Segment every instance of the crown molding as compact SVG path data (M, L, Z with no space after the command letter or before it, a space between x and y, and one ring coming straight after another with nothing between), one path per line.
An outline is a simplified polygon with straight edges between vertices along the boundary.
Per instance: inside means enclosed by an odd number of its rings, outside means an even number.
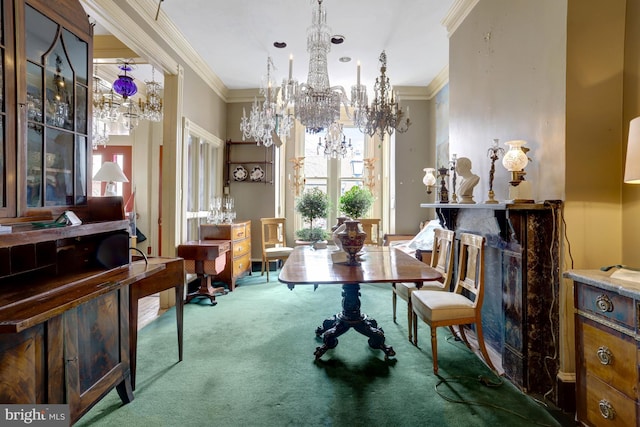
M481 0L456 0L445 17L443 18L442 23L447 28L448 37L450 38L464 20L477 4Z
M397 95L397 99L404 101L427 100L431 100L448 82L449 72L449 68L447 64L432 81L428 86L394 86L393 90Z
M132 50L140 57L145 58L150 62L156 64L166 72L173 74L177 72L178 64L151 36L144 31L137 21L124 11L112 0L80 0L82 5L89 16L94 19L102 25L112 34Z
M160 38L170 46L180 57L199 77L226 102L229 90L202 58L194 49L179 30L167 16L161 8L156 22L155 17L158 5L156 0L138 0L134 2L130 2L130 6L135 10L149 27L155 30Z
M264 96L260 94L260 90L256 88L252 89L233 89L228 91L227 102L230 103L248 103L252 102L256 99L263 100Z
M449 82L449 65L447 64L436 76L427 87L428 95L428 99L431 99L436 96L439 91Z

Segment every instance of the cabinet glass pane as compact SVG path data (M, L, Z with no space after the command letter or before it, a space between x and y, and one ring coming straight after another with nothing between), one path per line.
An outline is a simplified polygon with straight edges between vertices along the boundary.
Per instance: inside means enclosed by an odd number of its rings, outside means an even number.
M4 131L5 127L4 125L5 117L3 114L0 118L0 173L0 192L0 207L7 207L6 199L6 195L5 166L5 138Z
M43 142L43 125L33 124L28 127L27 136L27 186L26 195L28 207L42 207L42 170Z
M2 55L0 59L0 107L2 112L6 111L4 91L4 63L5 51L4 49L0 49L0 55Z
M42 69L40 66L30 62L27 62L27 120L35 122L42 123L43 119L42 74Z
M75 111L76 121L76 132L80 133L87 134L87 96L88 88L77 83L76 88L76 107Z
M43 56L50 48L56 36L58 25L53 21L26 4L25 9L26 47L26 51L27 59L42 64Z
M63 41L69 56L70 62L76 77L76 81L85 85L88 85L88 44L67 30L63 30Z
M76 197L75 204L83 204L87 202L87 149L87 138L82 136L77 136L76 141L76 169L75 173L76 179Z
M70 130L73 130L73 108L74 104L73 91L73 71L60 41L58 41L53 50L46 56L46 72L45 76L46 94L46 105L45 116L47 124L53 126Z
M72 133L50 129L48 129L46 140L46 170L45 168L46 182L45 206L68 205L73 205L73 174L74 152L74 138Z

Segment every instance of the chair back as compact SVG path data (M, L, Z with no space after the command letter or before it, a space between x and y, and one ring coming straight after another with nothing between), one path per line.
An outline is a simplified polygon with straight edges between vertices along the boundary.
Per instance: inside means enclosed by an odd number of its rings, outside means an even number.
M262 230L262 247L263 251L268 248L279 247L286 247L286 218L261 218Z
M461 233L460 237L459 262L455 288L454 292L465 296L470 299L473 303L474 308L478 309L482 308L484 279L483 271L484 259L484 247L485 237L467 233Z
M451 230L436 228L438 229L434 229L434 235L433 246L431 256L431 267L439 271L442 276L442 282L445 286L445 290L450 290L450 286L452 278L452 271L454 263L454 259L453 252L455 232Z
M367 235L364 245L373 245L380 246L382 241L381 224L381 219L370 219L358 219L361 225L362 229Z

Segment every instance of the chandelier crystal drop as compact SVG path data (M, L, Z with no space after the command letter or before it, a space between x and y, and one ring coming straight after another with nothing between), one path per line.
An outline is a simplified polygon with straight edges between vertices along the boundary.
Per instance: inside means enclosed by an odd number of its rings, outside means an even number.
M364 108L360 107L354 112L355 122L362 132L372 137L377 133L383 140L385 134L392 135L395 129L400 133L406 132L411 124L408 106L406 113L400 108L390 85L389 79L386 75L387 57L384 50L379 57L381 75L377 77L374 87L375 96L370 106L365 105Z
M340 86L330 87L327 56L331 47L331 31L326 22L326 12L322 6L322 0L318 0L318 8L312 12L312 24L307 30L307 50L309 54L309 66L307 82L299 84L292 77L290 60L289 79L284 80L282 86L282 95L286 104L294 106L294 115L306 128L307 132L314 133L321 132L340 119L340 107L343 103L349 115L349 102L344 89Z
M274 141L274 136L282 140L287 138L293 125L294 120L292 116L286 113L286 109L276 95L277 89L271 77L272 60L269 56L267 63L267 73L265 82L261 86L260 93L265 99L261 105L255 97L249 116L247 117L245 109L243 107L243 114L240 125L243 140L247 139L256 141L257 145L262 145L266 147L273 145Z

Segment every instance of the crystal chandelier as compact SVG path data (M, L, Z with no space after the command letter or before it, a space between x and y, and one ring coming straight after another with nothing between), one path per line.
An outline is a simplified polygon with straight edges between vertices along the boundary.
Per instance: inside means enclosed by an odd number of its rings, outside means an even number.
M411 124L408 106L406 115L399 106L390 85L389 79L386 75L386 68L387 58L384 50L379 57L381 74L378 78L377 76L374 88L375 97L370 106L364 105L363 109L360 105L354 115L355 119L355 123L363 133L373 136L377 133L383 140L385 134L392 135L395 129L400 133L406 132Z
M162 116L163 102L160 93L162 89L162 86L159 82L155 81L155 68L152 67L152 81L145 81L146 91L146 101L140 101L140 107L142 118L154 122L158 122L162 120Z
M328 127L325 134L324 143L322 142L322 138L319 138L317 152L319 155L321 150L326 158L343 158L354 151L350 140L347 144L346 138L343 132L343 125L333 121Z
M278 101L275 95L277 90L271 77L272 60L269 56L267 64L267 71L266 80L260 89L260 93L265 99L261 106L255 98L248 118L243 107L243 114L240 125L243 140L248 139L256 141L257 145L262 145L266 147L273 145L275 136L280 139L285 139L289 136L291 127L293 126L293 117L285 112L282 103Z
M340 106L342 102L348 108L349 102L344 89L340 86L331 87L329 81L327 55L331 48L330 30L326 23L326 12L322 6L322 0L318 0L318 8L312 12L312 24L307 30L307 50L310 56L307 82L300 84L292 78L290 61L289 78L284 80L282 86L282 95L286 103L294 106L295 117L305 126L307 131L313 133L321 132L340 118Z

